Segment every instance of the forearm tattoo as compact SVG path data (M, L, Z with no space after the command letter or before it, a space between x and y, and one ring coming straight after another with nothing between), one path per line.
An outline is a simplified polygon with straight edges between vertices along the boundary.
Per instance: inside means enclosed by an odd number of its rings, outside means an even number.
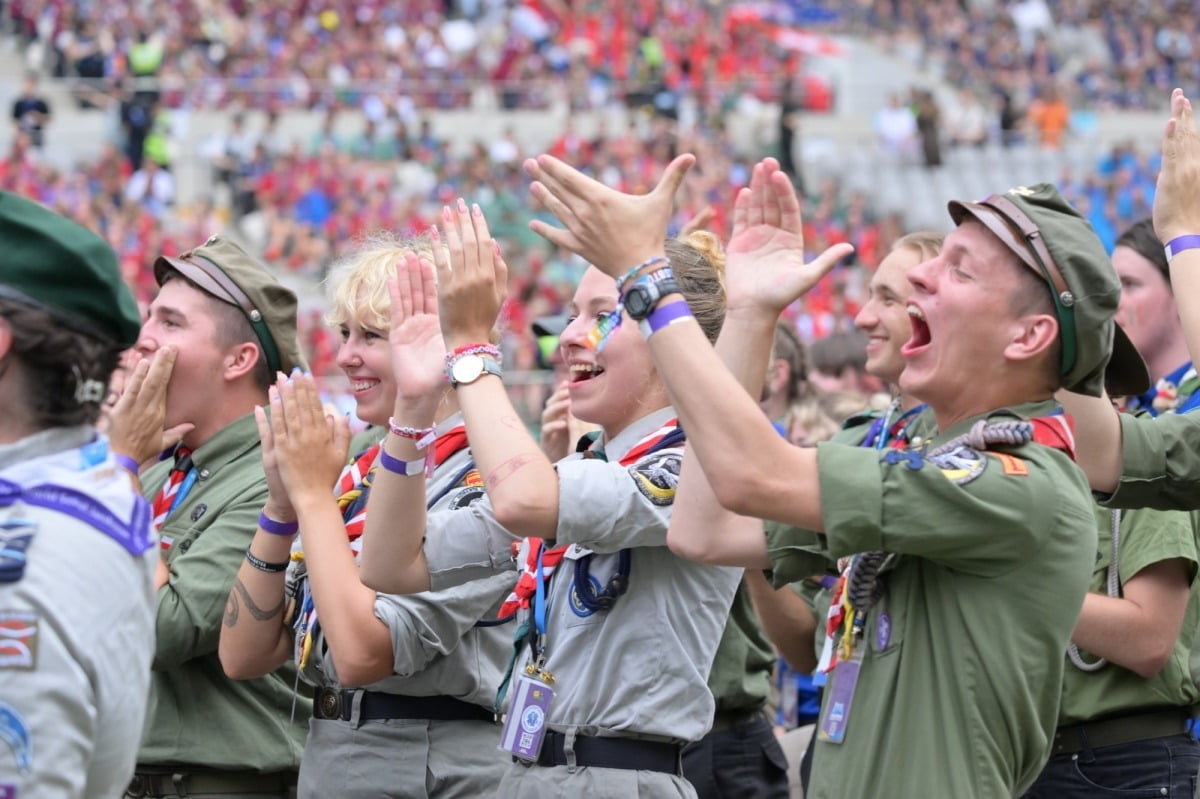
M241 605L243 602L255 620L260 621L269 621L282 613L286 605L286 596L281 596L279 603L273 608L265 610L256 604L241 580L236 578L226 606L223 623L227 627L234 627L239 619Z

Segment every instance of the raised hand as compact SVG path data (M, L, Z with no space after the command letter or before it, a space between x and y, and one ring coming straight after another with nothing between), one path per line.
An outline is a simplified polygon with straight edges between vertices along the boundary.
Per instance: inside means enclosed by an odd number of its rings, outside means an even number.
M532 177L531 192L566 228L555 228L536 219L530 223L531 229L551 242L572 251L614 278L619 277L633 266L661 253L677 190L688 170L695 162L695 156L685 154L674 159L666 168L659 182L650 193L643 195L624 194L608 187L549 155L542 155L524 162L525 171Z
M311 375L294 374L290 378L280 375L271 391L271 414L270 423L274 457L283 486L292 504L298 506L315 498L332 498L333 488L346 462L350 438L348 421L342 416L327 415Z
M409 252L397 265L395 279L389 281L389 293L391 301L391 323L389 339L393 372L397 387L397 406L415 401L431 401L435 407L445 388L444 367L445 346L439 322L437 290L432 264ZM435 238L434 253L442 249Z
M546 403L541 415L541 424L539 442L542 452L554 463L570 454L570 435L570 400L568 383L563 381L558 384Z
M1200 234L1200 137L1197 133L1192 106L1182 90L1177 88L1171 94L1171 117L1166 124L1162 147L1162 161L1158 178L1153 210L1154 228L1161 241L1166 242L1181 235Z
M108 412L106 429L113 452L126 455L141 463L178 442L195 426L191 423L182 423L164 430L166 411L166 394L177 353L173 347L162 347L149 358L142 358L129 373L124 389Z
M749 186L740 190L735 200L732 235L726 249L726 284L729 313L742 311L765 312L775 315L817 283L839 260L852 252L854 247L845 243L832 246L811 262L805 263L803 228L799 202L790 180L774 158L766 158L754 167Z
M498 246L492 239L485 219L478 205L468 206L460 197L455 210L443 206L442 225L445 248L435 246L435 264L438 275L438 295L443 335L447 346L451 348L466 344L487 343L507 292L507 266L500 254Z
M254 412L261 443L261 457L269 491L265 511L270 518L280 521L293 521L297 517L280 474L274 448L274 439L271 421L265 409L256 405ZM273 408L279 409L277 388L273 385L269 390ZM286 380L286 376L277 372L277 380Z

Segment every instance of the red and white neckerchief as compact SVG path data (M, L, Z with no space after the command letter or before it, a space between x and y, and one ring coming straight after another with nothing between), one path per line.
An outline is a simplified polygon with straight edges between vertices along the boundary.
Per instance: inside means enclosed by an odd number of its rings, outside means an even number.
M152 503L152 527L155 532L160 531L173 505L181 485L188 471L192 468L191 456L192 450L180 444L174 452L174 464L166 480ZM164 543L160 544L164 549L170 547L171 543L170 539L164 539Z
M378 468L375 462L382 446L380 442L347 464L337 482L338 506L342 512L350 548L356 558L361 553L361 538L365 525L366 508L373 472ZM304 578L300 603L301 611L296 625L297 661L302 667L308 664L318 624L318 616L315 603L312 599L309 581ZM434 443L435 469L454 454L468 446L465 425L459 424L438 436ZM292 560L302 560L305 554L298 548L292 554Z
M1064 413L1029 419L1033 427L1032 441L1058 450L1070 457L1072 461L1076 460L1076 452L1074 422L1072 415Z
M548 582L567 549L566 545L547 548L543 539L529 537L525 540L526 558L521 574L513 590L502 604L498 612L498 618L504 618L514 613L519 609L527 609L536 590L538 558L541 553L543 581ZM645 455L661 446L682 445L681 434L677 418L672 418L662 426L638 441L619 461L622 466L631 466ZM602 452L594 449L585 453L585 457L603 457Z

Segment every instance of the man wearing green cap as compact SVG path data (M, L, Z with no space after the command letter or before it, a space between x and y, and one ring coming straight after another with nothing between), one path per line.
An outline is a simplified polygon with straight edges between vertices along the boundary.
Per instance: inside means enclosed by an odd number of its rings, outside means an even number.
M141 483L160 537L155 655L147 723L129 796L206 796L281 797L293 791L310 705L295 697L295 673L291 666L259 679L233 682L224 675L217 654L222 612L241 561L260 562L248 548L259 524L278 529L295 525L292 508L265 507L268 494L253 408L267 403L274 374L304 367L297 337L296 297L253 258L228 239L214 237L187 253L157 259L154 272L161 288L142 327L135 350L148 359L167 349L177 352L165 391L123 396L111 414L110 429L114 449L144 464L162 448L165 428L183 436L165 459L141 470ZM270 608L248 607L248 612L282 616L284 606Z
M1047 185L1020 187L977 203L951 203L956 224L938 256L910 270L912 336L903 348L902 390L928 403L939 431L921 447L883 452L830 443L794 448L775 433L756 405L776 316L850 250L839 244L805 265L799 204L786 177L770 158L755 167L750 186L737 195L726 273L729 308L715 354L707 345L669 276L635 274L624 284L622 307L641 326L689 440L668 541L676 552L699 560L768 569L779 584L821 572L830 556L847 561L846 582L829 623L835 636L808 797L817 798L878 796L1012 797L1033 782L1047 758L1056 721L1065 650L1086 592L1097 545L1089 492L1074 462L1071 428L1052 399L1059 385L1098 395L1105 378L1129 391L1143 391L1149 378L1131 346L1113 349L1119 282L1090 226ZM675 191L692 159L685 155L670 164L655 191L636 197L616 193L546 155L527 163L534 196L559 217L566 231L534 221L534 229L615 277L659 254ZM762 517L823 533L820 544L763 534Z
M98 236L23 197L0 191L0 421L0 686L0 796L69 799L120 795L132 773L144 715L153 645L153 573L156 560L147 504L131 487L130 477L95 430L107 384L122 351L138 337L139 314L132 295L122 281L114 252Z

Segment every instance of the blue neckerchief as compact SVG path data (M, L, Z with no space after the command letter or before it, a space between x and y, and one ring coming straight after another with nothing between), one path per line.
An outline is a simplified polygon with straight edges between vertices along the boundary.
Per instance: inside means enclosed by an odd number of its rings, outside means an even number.
M1154 407L1153 402L1157 395L1159 386L1164 382L1169 382L1177 387L1182 378L1192 366L1192 361L1189 360L1156 382L1145 392L1130 399L1125 408L1129 412L1144 411L1154 416L1160 415ZM1200 398L1195 393L1178 403L1175 413L1183 413L1200 406Z

